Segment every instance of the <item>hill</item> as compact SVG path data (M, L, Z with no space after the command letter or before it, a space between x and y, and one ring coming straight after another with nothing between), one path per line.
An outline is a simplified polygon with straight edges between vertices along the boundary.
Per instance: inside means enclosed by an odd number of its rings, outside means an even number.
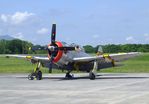
M15 39L15 38L8 35L2 35L1 37L0 35L0 40L4 40L2 39L7 40L11 40Z

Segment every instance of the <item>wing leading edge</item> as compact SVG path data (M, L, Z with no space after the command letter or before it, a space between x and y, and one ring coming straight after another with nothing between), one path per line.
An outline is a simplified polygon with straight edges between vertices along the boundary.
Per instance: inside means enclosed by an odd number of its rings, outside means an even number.
M73 61L76 62L85 62L97 60L102 60L106 58L107 58L111 57L110 58L115 60L113 61L120 61L128 59L139 55L141 53L137 52L131 52L129 53L125 53L111 54L106 54L97 56L85 57L74 58Z
M6 55L6 57L12 57L21 58L35 60L36 61L41 60L45 61L49 61L49 58L48 57L36 56L24 55Z

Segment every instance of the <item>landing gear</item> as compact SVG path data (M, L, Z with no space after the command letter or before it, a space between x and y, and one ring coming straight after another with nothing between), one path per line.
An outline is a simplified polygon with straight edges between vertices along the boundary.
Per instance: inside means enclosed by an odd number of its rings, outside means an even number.
M33 79L40 80L42 79L42 73L39 69L39 71L33 72L32 73L28 75L28 79L31 80L35 80Z
M75 77L73 76L75 75L71 74L73 67L73 63L67 63L67 65L65 67L67 71L65 77L67 79L71 79Z
M32 73L28 75L28 79L31 80L35 80L33 79L40 80L42 79L42 72L40 70L40 66L41 64L38 60L37 66L33 71Z
M112 66L115 67L115 60L113 59L111 59Z
M98 70L98 64L96 59L94 62L94 64L93 69L90 71L89 76L90 80L95 80L96 76L97 68Z
M41 80L42 78L42 72L40 71L39 70L36 74L36 78L37 80Z
M72 79L74 77L72 73L71 75L70 72L67 72L65 76L65 78L70 79Z
M35 79L34 78L34 73L32 73L28 75L28 79L31 80Z
M90 72L89 75L90 80L95 80L96 76L93 72Z

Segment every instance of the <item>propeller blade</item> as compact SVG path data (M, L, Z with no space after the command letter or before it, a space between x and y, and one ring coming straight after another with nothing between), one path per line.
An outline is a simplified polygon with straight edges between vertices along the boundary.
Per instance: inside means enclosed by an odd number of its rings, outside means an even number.
M70 51L75 50L75 47L58 47L59 50Z
M54 45L55 44L56 32L56 24L53 24L52 26L51 39L51 45Z
M52 73L52 69L54 57L51 53L51 58L49 64L49 73Z

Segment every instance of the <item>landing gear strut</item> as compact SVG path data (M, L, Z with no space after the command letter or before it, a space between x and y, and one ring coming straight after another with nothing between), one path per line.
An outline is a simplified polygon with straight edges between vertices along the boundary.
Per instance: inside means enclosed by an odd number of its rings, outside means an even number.
M90 71L89 76L90 80L94 80L96 78L96 74L98 67L97 59L96 61L95 59L93 69Z
M33 79L40 80L42 79L42 71L41 73L40 68L41 64L38 60L36 68L34 69L32 73L28 75L28 79L31 80L35 80Z

